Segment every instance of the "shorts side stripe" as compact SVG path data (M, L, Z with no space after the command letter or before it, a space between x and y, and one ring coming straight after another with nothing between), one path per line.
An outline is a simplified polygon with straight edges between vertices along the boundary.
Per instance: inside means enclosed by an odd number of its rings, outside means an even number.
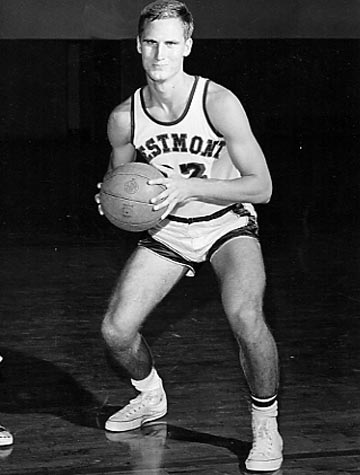
M252 238L259 240L259 236L257 220L253 217L250 217L247 225L243 227L233 230L221 237L212 245L207 254L207 260L211 260L212 256L227 242L235 238L245 237Z
M200 263L193 262L186 259L168 247L164 244L156 240L151 237L147 237L138 241L138 246L143 247L164 258L176 264L182 265L188 269L186 275L191 277L196 274L196 270L200 267Z

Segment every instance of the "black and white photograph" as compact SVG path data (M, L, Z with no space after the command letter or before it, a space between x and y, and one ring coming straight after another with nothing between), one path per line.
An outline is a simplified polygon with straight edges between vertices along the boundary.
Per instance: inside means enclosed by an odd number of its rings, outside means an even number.
M0 170L1 184L0 231L0 474L5 475L360 475L360 215L360 0L153 0L0 0Z

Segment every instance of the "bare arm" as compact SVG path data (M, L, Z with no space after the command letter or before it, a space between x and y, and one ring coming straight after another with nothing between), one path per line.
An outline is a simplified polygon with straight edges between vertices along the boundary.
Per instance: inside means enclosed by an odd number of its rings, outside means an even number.
M135 149L131 142L131 116L130 112L131 104L130 99L128 99L112 111L109 118L107 128L108 138L112 148L107 172L121 165L135 160L136 154ZM100 193L95 194L95 200L98 205L98 211L100 215L104 215L100 201ZM98 189L101 189L102 182L97 184Z
M115 168L120 165L134 161L136 154L135 149L131 142L131 129L130 98L124 102L112 111L108 121L107 130L108 138L112 148L108 170Z
M213 125L224 137L230 157L235 166L239 170L241 177L233 179L215 179L185 178L179 175L157 180L151 180L150 183L164 183L168 189L151 201L155 204L154 209L167 208L164 217L179 203L188 200L200 200L223 204L238 202L247 203L267 203L270 199L272 191L272 183L271 178L264 155L252 132L245 112L240 102L232 92L218 85L211 82L206 106L209 117Z
M194 179L196 198L209 199L222 202L239 202L262 203L269 201L272 193L272 184L270 175L264 155L252 132L245 112L239 100L228 90L215 84L211 84L207 109L210 119L215 128L223 135L226 142L229 154L234 164L241 174L240 178L229 180L210 179L206 180Z

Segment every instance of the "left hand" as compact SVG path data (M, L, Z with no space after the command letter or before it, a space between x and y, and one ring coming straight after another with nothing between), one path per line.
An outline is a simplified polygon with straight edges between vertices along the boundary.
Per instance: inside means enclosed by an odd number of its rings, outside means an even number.
M177 205L191 198L191 186L190 180L182 175L171 170L167 167L160 165L156 167L162 172L167 175L163 178L153 179L149 180L149 185L156 185L154 184L164 185L166 189L150 201L154 205L154 210L157 210L168 207L160 219L165 219Z

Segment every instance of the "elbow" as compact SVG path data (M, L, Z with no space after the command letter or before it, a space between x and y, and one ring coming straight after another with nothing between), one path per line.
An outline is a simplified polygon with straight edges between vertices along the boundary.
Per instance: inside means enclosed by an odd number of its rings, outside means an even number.
M258 203L261 204L266 204L270 202L272 194L272 184L270 183L265 187L259 197L259 199Z
M270 202L272 195L272 187L265 196L264 199L263 204L266 204Z

